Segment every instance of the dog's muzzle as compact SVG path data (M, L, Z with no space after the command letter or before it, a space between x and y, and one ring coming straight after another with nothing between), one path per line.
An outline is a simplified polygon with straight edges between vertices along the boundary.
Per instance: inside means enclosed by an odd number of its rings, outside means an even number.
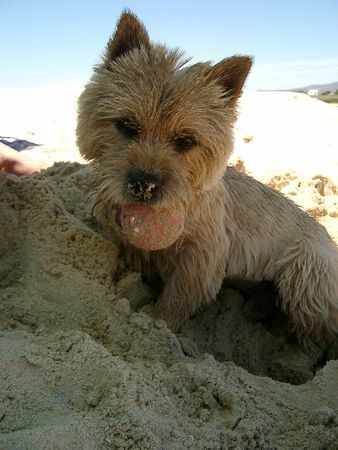
M128 193L132 195L135 200L146 202L156 199L159 189L160 182L159 177L155 174L151 172L146 171L142 169L133 169L128 172L127 181L127 189Z

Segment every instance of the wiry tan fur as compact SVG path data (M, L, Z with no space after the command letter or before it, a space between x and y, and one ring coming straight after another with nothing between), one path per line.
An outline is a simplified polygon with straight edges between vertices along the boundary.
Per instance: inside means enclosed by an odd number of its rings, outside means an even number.
M160 276L163 282L163 289L155 308L157 315L165 318L170 326L176 329L183 325L198 307L214 299L220 288L224 277L273 281L279 290L281 308L288 313L293 329L301 336L305 334L319 335L324 331L330 334L338 332L338 253L337 248L325 229L280 193L227 166L233 147L233 126L236 119L236 104L251 65L251 58L243 56L228 58L215 65L204 63L189 67L179 51L151 43L144 27L132 13L125 11L120 18L115 34L109 42L102 63L96 67L92 78L80 98L77 134L80 150L86 158L93 161L96 203L95 211L97 219L105 230L115 236L128 263L150 280ZM153 199L154 206L170 206L178 202L183 203L186 211L185 229L179 239L168 248L158 251L141 251L128 243L115 219L115 207L136 201L127 190L127 174L130 169L140 169L156 174L160 181L158 196ZM194 136L197 144L186 151L176 149L175 139L183 135ZM119 119L127 119L137 131L137 137L131 138L121 133L116 124Z

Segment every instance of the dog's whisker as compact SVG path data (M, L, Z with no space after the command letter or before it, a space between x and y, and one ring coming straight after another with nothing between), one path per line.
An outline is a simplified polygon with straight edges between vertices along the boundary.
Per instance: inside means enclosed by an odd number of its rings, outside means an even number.
M203 192L209 192L209 190L197 187L192 187L193 190Z
M94 215L95 208L101 203L101 200L99 200L95 202L91 209L91 216L93 222L95 218Z

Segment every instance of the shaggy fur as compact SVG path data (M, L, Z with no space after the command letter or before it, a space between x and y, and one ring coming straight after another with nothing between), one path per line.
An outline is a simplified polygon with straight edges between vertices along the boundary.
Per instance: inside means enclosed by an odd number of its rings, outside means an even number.
M292 327L300 337L305 334L319 335L324 331L330 334L338 331L338 250L324 228L280 193L227 166L233 147L233 126L236 119L236 103L251 66L251 57L237 56L225 59L218 64L200 63L189 67L181 52L151 43L145 28L132 13L125 11L119 20L115 34L109 42L102 63L96 67L91 80L80 97L77 136L82 155L93 161L96 203L95 211L98 222L116 238L128 263L150 280L159 277L163 282L163 289L155 307L155 313L166 320L172 328L179 329L197 308L215 298L224 277L274 281L279 291L281 308L288 313ZM135 198L127 187L130 171L151 174L159 181L156 195L143 200L160 207L183 203L186 212L185 227L180 238L168 248L158 251L142 251L130 245L122 234L113 211L121 205L142 200Z

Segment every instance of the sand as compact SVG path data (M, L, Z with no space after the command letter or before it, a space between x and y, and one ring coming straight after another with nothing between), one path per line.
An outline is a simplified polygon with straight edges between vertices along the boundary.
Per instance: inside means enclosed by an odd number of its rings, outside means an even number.
M275 293L269 285L249 285L238 289L225 283L216 301L193 318L185 334L173 334L163 321L155 321L137 308L153 298L150 287L143 283L139 274L128 271L113 244L104 238L92 220L89 177L91 166L61 162L37 175L6 178L0 185L0 449L169 449L338 449L338 362L332 359L336 347L310 342L306 348L301 347L289 336L286 319L275 305ZM242 110L236 134L236 150L233 163L286 193L318 218L338 241L337 173L338 169L337 134L330 127L338 117L336 109L303 96L288 94L249 93L243 99ZM292 139L304 139L303 131L316 134L323 130L322 140L309 139L309 144L319 145L320 161L310 163L303 151L304 163L274 163L275 145L287 145L285 133L292 127L300 132ZM38 150L40 158L80 160L74 142L74 130L65 128L64 119L76 116L71 106L55 123L53 132L47 137L50 147ZM56 118L51 100L47 109L35 110L28 129L24 120L26 102L16 118L17 127L3 133L26 139L25 129L39 139L39 117ZM254 121L269 116L268 139L259 124L251 125L248 114L254 110ZM285 153L296 151L291 137ZM311 110L317 127L310 123ZM53 155L53 148L58 148L58 156ZM302 102L304 115L299 114ZM276 112L276 124L271 117ZM316 152L312 147L305 152Z

